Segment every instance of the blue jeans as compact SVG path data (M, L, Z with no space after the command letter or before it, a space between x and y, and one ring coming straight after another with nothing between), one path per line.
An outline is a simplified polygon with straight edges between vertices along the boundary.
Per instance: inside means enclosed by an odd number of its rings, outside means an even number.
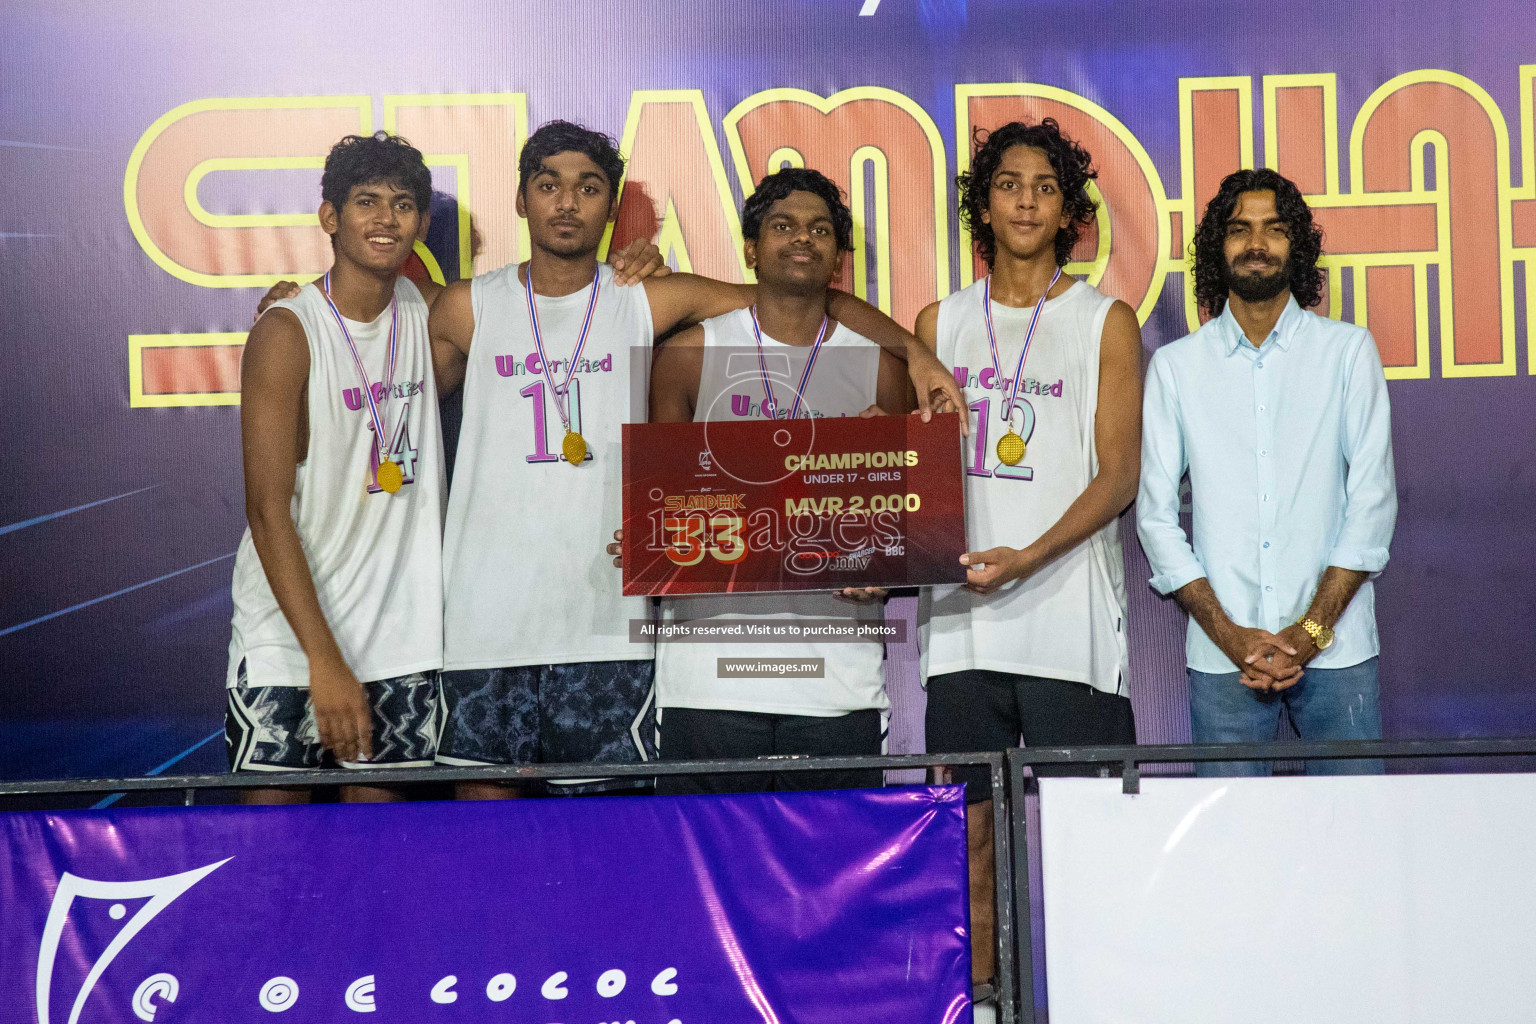
M1277 693L1252 690L1241 683L1239 672L1208 673L1189 668L1193 742L1198 743L1261 743L1275 739L1283 705L1303 740L1353 740L1380 739L1381 730L1377 657L1359 664L1339 669L1306 668L1301 682ZM1383 774L1385 766L1380 759L1316 760L1306 762L1307 775ZM1271 761L1198 763L1195 770L1200 777L1270 775Z

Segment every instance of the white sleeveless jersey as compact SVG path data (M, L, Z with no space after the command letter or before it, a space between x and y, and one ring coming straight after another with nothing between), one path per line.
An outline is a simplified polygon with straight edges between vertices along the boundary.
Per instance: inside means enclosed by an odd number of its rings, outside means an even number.
M359 681L370 682L442 667L442 609L441 548L444 490L443 443L427 328L428 308L413 282L401 276L394 287L398 314L397 362L392 393L379 410L390 439L388 451L404 472L404 486L393 495L378 489L373 478L374 429L355 362L318 285L306 285L296 297L272 304L298 315L308 343L310 363L307 394L309 441L307 456L296 469L292 513L325 618L345 660ZM249 686L309 686L308 661L275 599L247 528L237 551L233 584L234 615L227 684L234 687L239 662L245 659ZM387 309L369 324L346 321L370 382L382 383L387 373L391 312Z
M994 449L1007 428L1000 414L1008 393L994 371L982 305L983 280L941 301L937 326L937 356L962 379L973 414L973 431L964 448L968 548L1026 547L1053 526L1090 483L1098 468L1094 434L1102 331L1113 300L1082 281L1045 303L1022 376L1012 424L1027 443L1026 456L1013 468L999 462ZM1093 536L1028 579L984 597L961 588L934 588L928 634L926 676L981 668L1081 682L1110 693L1126 693L1126 595L1117 521L1112 521ZM1016 309L992 303L1003 378L1012 378L1034 307Z
M883 644L874 641L854 643L661 643L656 646L656 690L658 707L680 707L828 717L864 709L889 707L883 684ZM695 422L766 418L762 411L763 387L749 310L740 310L704 322L705 348L695 416ZM876 401L879 354L876 344L838 324L825 341L803 396L811 416L856 416ZM665 599L662 603L664 621L753 617L794 621L807 618L839 618L881 622L884 611L877 605L855 605L835 598L828 592L713 595ZM718 658L824 658L825 679L719 678ZM763 335L765 359L781 414L790 409L811 348L785 345Z
M622 578L604 549L622 523L621 424L644 421L653 331L650 309L643 286L615 286L611 267L599 265L599 296L584 349L571 382L571 425L587 440L588 456L574 468L561 455L564 427L540 363L516 263L471 281L475 327L464 387L463 420L445 529L445 668L462 669L652 658L652 645L629 643L628 620L650 618L647 598L621 596ZM561 386L591 297L590 286L565 297L536 296L540 327L556 386Z

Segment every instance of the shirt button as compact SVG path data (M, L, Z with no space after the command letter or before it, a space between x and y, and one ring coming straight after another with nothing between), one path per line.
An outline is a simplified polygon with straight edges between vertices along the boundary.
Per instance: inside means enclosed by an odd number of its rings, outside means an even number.
M1273 590L1273 586L1268 585L1267 584L1265 588L1266 592L1272 592Z
M1268 549L1270 546L1270 542L1266 541L1262 545L1263 549Z
M1262 369L1264 366L1264 362L1260 361L1256 363L1256 369Z
M1269 495L1266 493L1262 495L1262 500L1266 503L1269 499Z
M1259 454L1262 456L1268 456L1268 449L1261 449Z
M1266 411L1266 406L1262 404L1257 407L1258 408L1260 412Z

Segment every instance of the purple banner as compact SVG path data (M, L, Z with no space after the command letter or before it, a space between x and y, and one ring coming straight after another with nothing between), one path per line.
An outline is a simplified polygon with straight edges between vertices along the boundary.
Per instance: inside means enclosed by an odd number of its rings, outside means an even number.
M371 1014L377 1023L486 1021L647 1024L970 1022L965 824L959 787L715 797L163 809L0 815L0 1024L318 1022Z

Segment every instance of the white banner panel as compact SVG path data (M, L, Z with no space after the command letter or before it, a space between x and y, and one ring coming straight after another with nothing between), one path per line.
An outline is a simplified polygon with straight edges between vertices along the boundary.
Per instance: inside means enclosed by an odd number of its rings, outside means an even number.
M1536 1018L1536 877L1532 853L1536 829L1536 775L1461 775L1234 779L1143 779L1141 795L1123 795L1119 779L1045 779L1040 784L1049 1013L1053 1024L1232 1024L1363 1024L1369 1022L1529 1021Z

